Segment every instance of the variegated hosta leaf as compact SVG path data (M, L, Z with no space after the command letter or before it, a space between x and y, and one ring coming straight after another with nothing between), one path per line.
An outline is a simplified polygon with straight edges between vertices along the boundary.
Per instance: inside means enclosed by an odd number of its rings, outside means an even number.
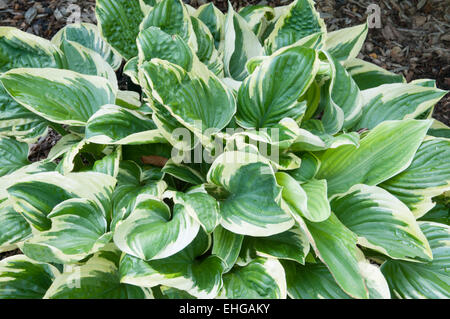
M191 71L193 60L193 54L192 50L182 38L178 34L171 35L163 31L157 27L152 26L141 31L137 39L139 54L139 65L154 58L158 58L162 60L166 60L170 62L178 65L188 71Z
M241 81L245 79L248 75L246 64L250 58L263 55L263 49L256 35L252 31L243 17L242 17L233 10L232 6L230 6L226 17L225 26L224 53L224 64L225 76L233 78L234 80Z
M214 40L213 36L206 25L199 19L195 17L191 16L191 21L194 33L195 33L197 41L197 50L196 54L200 61L207 65L210 70L219 77L223 77L224 73L223 71L224 67L222 59L222 56L219 52L215 47Z
M187 43L193 47L194 51L196 51L196 41L189 15L186 8L181 0L162 0L146 15L140 26L140 30L144 30L150 27L157 27L170 35L179 35Z
M226 195L220 202L221 225L231 231L240 234L254 236L268 236L284 232L293 226L294 220L280 207L281 193L281 187L277 185L272 167L258 154L235 151L222 153L213 163L207 176L208 182L221 187L225 190Z
M68 266L62 274L58 275L46 293L43 299L145 299L152 298L152 294L150 290L143 288L130 285L120 282L119 263L121 253L114 245L109 244L83 264L78 265Z
M430 222L419 222L420 227L427 238L430 244L433 256L433 261L426 263L422 263L393 260L388 260L382 265L381 269L389 284L392 295L398 298L417 299L429 298L430 299L446 299L450 298L450 276L448 272L448 267L450 259L450 228L446 225Z
M343 120L342 127L344 130L352 127L359 121L362 113L363 99L360 90L355 82L345 69L335 57L330 54L326 53L327 58L331 65L332 71L329 97L326 97L328 103L335 104L343 113ZM333 120L326 117L331 113L327 112L328 108L326 108L323 118L324 125L328 133L333 134L337 133L340 129L341 123L337 123L336 129L330 128L328 129L327 121L335 122Z
M114 242L122 251L133 256L146 260L162 259L173 255L182 250L193 241L199 231L200 225L187 211L186 206L175 203L172 213L166 204L152 196L142 195L138 199L133 211L128 218L118 223L115 229L114 236Z
M319 32L326 32L326 27L324 21L320 18L319 14L315 9L313 0L297 0L288 6L276 23L273 30L265 42L265 47L268 54L270 54L283 47L290 45L307 36Z
M46 120L17 103L7 92L0 81L0 136L6 136L15 137L17 140L29 143L33 143L40 137L47 133L48 122Z
M402 83L406 81L402 75L398 75L382 68L372 63L357 58L346 61L344 66L349 73L352 77L360 89L360 90L364 90L377 87L384 84L395 83Z
M321 263L308 263L304 266L288 261L281 261L286 273L288 294L291 298L298 299L348 299L349 297L339 286L325 265ZM363 269L363 276L365 277L370 299L390 299L390 294L388 284L377 266L371 264L367 261L362 261L359 268Z
M195 188L185 193L177 192L174 197L174 202L180 204L184 206L187 213L197 221L208 234L212 233L219 224L220 220L219 208L219 204L215 199L200 188Z
M121 65L122 58L100 35L100 33L96 25L88 23L78 23L76 24L69 24L59 31L52 39L52 43L58 46L65 40L75 42L98 53L114 70L118 70Z
M432 122L425 120L421 121L417 120L404 120L402 121L387 121L380 124L366 135L361 141L359 148L349 145L345 145L335 149L329 149L320 157L321 165L316 178L321 179L326 179L328 186L328 196L347 192L352 186L357 184L376 185L392 177L406 169L412 161L413 157Z
M320 222L325 220L329 217L331 212L327 197L326 182L325 180L312 180L301 185L292 177L288 174L283 172L277 172L276 176L278 184L283 187L282 196L288 207L288 211L292 214L293 218L300 221L302 216L313 222Z
M109 199L116 182L116 179L111 176L99 173L90 172L72 173L65 176L55 172L46 172L30 175L22 179L16 180L15 184L8 188L8 193L14 205L14 208L24 216L32 226L41 231L47 230L51 228L51 221L48 216L55 206L66 200L73 198L84 198L92 200L102 209L105 216L109 203Z
M95 162L92 168L92 171L112 176L112 177L117 178L119 172L120 166L120 162L122 155L122 147L118 146L115 150L103 157L103 158L96 161Z
M371 129L384 121L391 120L398 120L416 118L424 112L428 110L432 107L448 92L432 87L425 87L412 84L399 83L395 84L386 84L370 89L362 91L364 103L362 111L362 116L356 128L364 128Z
M162 199L162 196L167 187L166 183L160 180L156 181L147 178L141 168L135 163L131 161L121 161L119 167L119 173L117 177L118 185L115 189L112 197L113 201L113 204L110 229L114 230L118 222L125 219L130 215L134 208L138 197L142 194L150 195Z
M375 186L359 185L355 185L344 195L336 197L331 201L331 206L333 211L342 223L358 236L358 243L363 246L370 248L396 259L404 259L408 260L415 259L428 261L432 259L431 251L428 243L411 212L402 202L386 191L381 188Z
M55 278L59 273L55 267L51 265L37 262L23 255L16 255L7 258L0 261L0 299L41 299L43 297Z
M423 216L418 220L425 221L429 221L444 224L450 226L450 202L446 203L442 202L437 202L435 206Z
M302 154L301 159L301 166L297 169L288 172L297 182L302 183L309 181L313 179L317 173L320 167L320 161L316 156L311 153L307 152Z
M54 163L46 161L42 161L40 162L35 162L23 167L18 169L11 173L7 175L0 177L0 203L3 203L8 198L8 194L7 189L16 183L21 179L29 176L35 174L43 172L54 171L56 167Z
M220 225L213 231L213 241L212 254L219 257L224 261L225 265L223 273L230 271L233 267L238 259L241 249L244 237L243 235L236 234L227 230Z
M428 136L429 135L437 137L450 138L450 127L443 123L435 119L433 119L433 123L428 132Z
M8 174L20 168L29 164L28 157L28 153L29 149L28 144L18 141L12 138L4 138L0 137L0 177Z
M265 31L274 18L275 17L274 8L267 5L252 5L243 8L239 10L239 15L243 17L247 22L248 25L253 32L261 41Z
M136 39L139 32L139 26L144 17L143 13L140 6L139 0L96 0L96 15L100 32L104 39L121 55L127 60L137 56L138 52L136 44Z
M200 298L215 298L222 285L222 280L221 276L226 264L219 257L212 255L202 259L197 258L206 252L210 245L210 238L201 230L192 243L175 255L159 260L145 261L129 255L124 255L121 260L120 266L121 282L143 287L154 287L158 285L164 285L186 291L191 295Z
M175 163L171 158L165 165L162 171L179 179L183 181L194 185L203 184L205 181L205 177L194 169L187 165Z
M320 121L316 120L310 120L303 123L306 129L300 128L296 130L296 137L289 149L296 152L301 151L320 151L330 149L337 148L343 145L351 145L359 148L359 134L355 132L337 134L334 136L325 132L325 129ZM320 127L314 128L309 125L312 121L316 121L320 123Z
M152 120L144 117L135 111L125 109L115 105L104 105L87 121L86 130L86 139L90 142L100 144L145 144L165 141L161 134Z
M266 237L255 237L245 236L242 246L242 255L252 257L256 256L281 259L286 260L291 260L303 264L305 263L305 259L309 252L310 245L307 237L304 231L299 226L295 226L287 231L282 233Z
M31 111L50 121L58 123L76 126L83 126L87 121L102 105L109 104L113 104L115 100L115 91L109 81L103 78L96 76L83 75L69 70L60 70L48 68L37 69L29 68L22 69L14 69L2 75L0 79L8 93L18 102Z
M95 203L89 200L80 198L73 198L65 201L56 206L47 216L51 221L51 228L47 231L37 233L30 239L25 242L22 249L25 255L35 260L44 262L63 263L71 263L79 261L83 259L89 255L98 251L112 239L112 233L108 232L108 228L107 221L103 212Z
M387 190L398 198L410 208L416 218L421 217L433 207L432 198L450 190L450 140L442 138L433 138L427 140L422 143L414 157L410 166L404 171L381 184L380 186Z
M329 218L322 222L316 223L305 220L306 225L312 245L317 255L327 266L338 284L346 293L355 298L368 298L369 296L367 288L359 267L361 257L357 247L357 236L340 222L334 214L331 214Z
M281 261L286 274L287 290L290 297L294 299L348 299L350 298L339 286L334 279L330 272L324 264L320 263L316 263L314 264L308 263L303 266L291 261Z
M51 149L48 154L47 159L51 161L53 161L58 158L65 154L67 152L75 145L81 142L82 138L81 137L74 134L67 134L60 139L56 143Z
M73 144L64 154L63 158L62 159L59 163L57 167L56 171L63 175L66 175L74 171L76 163L75 163L78 159L79 161L79 156L82 150L87 143L88 142L84 139L83 139L77 143Z
M65 69L71 70L83 74L100 76L108 79L114 89L118 91L118 84L116 75L112 67L105 61L101 55L94 51L81 45L79 43L67 40L63 40L59 47L64 54L64 59Z
M237 299L285 299L287 295L286 282L284 269L278 260L273 258L256 258L248 264L244 266L234 266L232 270L223 276L223 288L219 296L220 298Z
M145 62L141 68L140 78L144 89L149 96L152 96L168 110L173 117L185 126L197 133L204 133L207 129L210 133L223 129L230 121L235 112L236 108L235 101L231 91L227 89L215 75L206 69L200 75L193 72L187 72L180 67L169 62L157 59L154 59L150 62Z
M138 64L139 60L138 56L137 56L128 60L128 62L124 65L123 69L123 73L127 75L131 80L134 84L139 85L138 72Z
M61 68L63 65L61 51L49 41L39 37L12 27L0 27L0 74L16 68Z
M211 2L210 3L206 3L199 7L194 15L200 20L207 26L214 38L216 50L220 48L219 47L224 38L224 31L225 17L223 13Z
M366 38L368 31L368 27L367 23L356 26L347 28L341 29L327 34L325 45L325 50L329 52L336 60L340 62L345 62L354 59L359 53Z
M134 91L124 91L120 90L117 92L115 104L122 107L132 110L137 110L141 111L143 109L139 109L144 106L143 105L141 101L141 98L139 93Z
M23 216L16 212L9 201L0 203L0 252L11 250L13 249L15 244L24 240L31 235L31 230L30 226Z
M239 90L238 97L238 108L236 116L236 120L239 125L246 128L254 128L269 127L275 125L282 119L286 117L290 117L294 119L299 119L304 113L306 109L306 103L297 101L306 91L309 86L312 82L318 70L318 60L316 50L295 46L285 50L281 50L269 58L264 60L246 80L242 84Z

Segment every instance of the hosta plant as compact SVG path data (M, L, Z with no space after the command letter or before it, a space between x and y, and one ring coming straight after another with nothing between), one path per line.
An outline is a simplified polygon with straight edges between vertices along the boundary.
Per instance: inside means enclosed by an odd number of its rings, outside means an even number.
M435 86L435 81L426 79L407 83L403 77L357 58L368 31L366 24L328 33L311 0L297 0L284 7L252 6L222 13L211 2L195 9L178 0L97 0L96 10L98 25L74 24L66 26L49 41L8 27L0 27L0 253L18 248L23 253L0 260L0 298L450 298L450 231L449 227L450 155L449 127L431 118L434 106L446 93ZM31 163L28 159L30 146L48 133L49 127L62 135L45 160ZM118 85L117 73L129 76L129 91Z

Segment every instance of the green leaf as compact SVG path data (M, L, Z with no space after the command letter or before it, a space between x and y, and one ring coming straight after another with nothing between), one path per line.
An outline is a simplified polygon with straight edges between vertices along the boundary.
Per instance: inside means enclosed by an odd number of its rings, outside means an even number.
M312 180L301 185L292 177L286 173L282 172L277 172L276 176L278 184L283 187L282 196L288 207L288 210L297 221L304 217L313 222L320 222L325 220L329 217L331 212L327 197L327 189L326 180Z
M320 166L320 161L316 156L311 153L307 152L301 156L301 166L297 169L288 172L297 182L302 183L306 182L314 178L318 171Z
M170 158L162 170L163 172L173 176L183 181L194 185L203 184L205 181L205 177L197 171L189 166L183 164L179 164L175 162Z
M433 255L433 261L426 263L422 263L393 260L388 260L382 265L381 269L389 284L392 294L398 298L417 299L422 299L426 298L433 299L446 299L450 298L450 276L448 272L448 264L450 257L450 228L446 225L430 222L419 222L420 227L427 238L430 244Z
M91 172L71 173L64 176L55 172L45 172L43 173L33 174L20 179L13 185L8 188L8 193L14 205L14 208L23 215L32 226L41 231L50 229L51 225L51 221L48 216L55 206L66 200L73 198L84 198L92 200L103 210L103 214L106 216L106 209L109 204L109 198L116 183L116 179L110 176L104 174Z
M215 6L213 2L209 2L211 3L206 3L200 6L196 11L195 16L200 20L207 26L214 38L215 43L215 47L218 49L220 45L224 38L224 31L225 17L223 13Z
M31 235L31 230L30 226L23 216L14 210L10 202L8 201L0 203L0 252L6 251L12 249L16 243L23 241Z
M325 49L335 58L339 61L343 62L354 59L359 53L366 38L368 31L368 27L367 23L356 26L345 28L332 32L328 33L326 39L325 45Z
M147 14L140 26L140 30L144 30L150 27L157 27L170 35L178 35L196 50L196 43L195 34L193 31L189 15L186 8L181 0L162 0Z
M83 74L100 76L108 79L114 89L118 90L117 78L114 70L103 58L100 54L90 49L86 48L79 43L67 40L63 40L60 45L60 49L64 54L65 69L71 70Z
M116 71L120 68L122 61L122 57L102 38L96 25L88 23L78 23L76 24L70 24L59 30L57 34L52 38L51 42L58 46L64 41L72 41L96 52Z
M34 143L40 137L47 133L48 122L39 116L30 111L16 102L7 92L0 81L0 136L5 136L14 137L18 140L28 143Z
M0 27L0 74L16 68L60 68L63 66L62 55L58 48L49 41L39 37L12 27Z
M236 234L227 230L220 225L213 231L213 241L212 254L222 259L226 265L224 269L223 273L230 271L233 267L238 259L241 249L244 237L243 235Z
M222 280L221 276L224 268L224 263L219 257L212 255L205 258L198 258L209 248L210 240L201 230L196 238L191 244L181 251L174 255L160 260L145 261L129 255L124 255L121 260L120 266L121 282L128 283L143 287L154 287L158 285L163 285L183 290L187 292L191 295L200 298L215 298L222 285Z
M442 138L431 138L423 142L418 149L412 161L411 165L404 171L381 184L380 186L387 190L398 198L409 207L416 218L421 217L433 207L432 198L450 190L450 140Z
M349 145L345 145L335 149L329 149L320 157L321 165L316 178L321 179L326 179L328 186L328 196L347 192L352 186L357 184L376 185L394 176L407 168L412 161L413 157L432 122L428 121L408 120L402 121L387 121L380 124L366 135L361 141L359 148Z
M223 129L230 121L235 112L236 108L235 101L231 91L226 88L216 76L206 69L200 75L193 72L187 72L180 67L169 62L157 59L153 59L151 62L147 62L142 65L140 76L144 91L150 96L153 96L177 120L185 126L195 132L202 133L207 130L211 132Z
M273 30L265 42L266 51L270 54L281 48L292 44L309 35L319 32L326 32L326 27L324 21L320 18L319 14L315 9L313 0L296 0L286 8L276 23Z
M357 246L357 236L340 222L334 214L331 214L329 218L322 222L316 223L305 221L311 239L311 243L317 255L327 266L338 284L346 293L355 298L368 298L369 294L363 277L359 268L360 256Z
M139 34L137 41L139 53L139 64L143 64L144 62L149 61L153 58L157 58L171 62L180 66L187 71L191 71L193 60L193 54L192 50L182 38L178 34L171 35L163 31L157 27L149 27L149 28L142 30Z
M269 258L258 258L244 266L236 266L228 273L223 276L223 288L219 296L231 299L286 299L286 282L284 270L280 263L277 259Z
M21 142L11 138L0 138L0 177L9 174L18 169L29 164L28 157L28 153L29 149L28 144Z
M198 58L215 74L220 77L223 77L223 71L224 67L221 54L215 47L214 40L213 36L206 25L199 19L195 17L191 16L191 21L194 33L195 33L197 41L197 49L196 53Z
M301 264L305 264L305 259L309 252L310 245L307 237L304 231L299 227L295 227L283 233L265 237L253 237L245 236L242 246L243 253L249 256L256 256L296 261Z
M336 197L331 202L332 209L341 222L358 236L358 243L363 246L373 249L395 259L403 259L408 260L415 259L428 261L432 259L431 251L428 243L411 212L405 205L392 195L381 188L375 186L359 185L354 185L345 195Z
M25 68L23 69L15 69L3 74L0 79L8 93L18 102L29 110L52 122L76 126L83 126L87 121L102 105L115 103L115 91L107 79L95 76L84 75L71 71L46 68L39 69Z
M43 297L55 278L59 273L57 269L51 265L37 262L23 255L16 255L7 258L0 261L0 299L40 299Z
M345 67L356 83L360 89L360 90L364 90L377 87L384 84L395 83L402 83L406 82L403 76L388 71L372 63L360 59L354 58L356 59L351 59L345 62Z
M384 121L391 120L398 120L415 118L432 107L448 92L432 87L426 87L410 84L399 83L397 84L386 84L370 89L362 91L364 101L364 105L362 111L362 116L356 128L364 128L371 129Z
M238 97L238 108L236 116L236 120L239 125L246 128L254 128L269 127L276 124L285 117L290 117L297 120L306 111L305 102L296 102L304 94L312 82L318 70L318 61L316 51L311 49L300 47L294 47L281 51L262 62L255 70L242 84L239 90ZM258 99L254 98L258 95Z
M121 55L127 60L137 56L138 52L136 44L136 39L139 32L139 26L144 17L143 13L140 6L139 0L96 0L96 15L100 32L104 39Z
M84 199L77 198L64 201L55 207L47 217L51 220L51 228L47 231L36 234L24 243L23 250L24 254L33 259L41 262L66 263L71 263L79 261L92 254L98 251L111 240L112 234L107 231L108 225L103 212L94 202Z
M140 258L144 260L162 259L173 255L182 250L193 241L199 231L200 225L188 213L186 207L180 204L175 204L171 213L170 209L165 203L150 196L141 196L137 201L133 211L128 218L118 223L115 229L114 236L114 242L123 252Z
M243 18L233 10L232 6L230 6L227 14L225 23L224 56L224 64L225 76L230 77L238 81L244 80L248 75L245 65L250 58L263 55L263 49L256 35L251 30L244 18Z
M429 221L443 224L448 225L450 225L450 205L445 203L437 202L435 206L432 209L419 219L419 220L424 221Z
M313 222L320 222L326 220L330 216L331 212L329 203L327 197L327 180L319 180L313 179L309 181L302 184L301 185L307 196L307 207L308 215L305 216L307 219Z
M174 202L182 204L185 208L187 213L200 223L204 230L209 234L213 232L215 228L219 225L220 220L219 209L219 203L212 196L208 195L205 191L200 188L195 188L185 193L177 192L174 197Z
M92 257L84 264L67 267L63 273L57 276L55 280L46 293L43 299L147 299L152 297L151 291L147 289L133 286L120 282L119 265L119 261L121 253L114 245L110 244Z
M325 265L321 263L312 264L308 263L303 266L291 261L282 261L282 264L285 270L288 294L291 298L298 299L348 299L350 298L338 285Z
M133 210L136 204L137 199L141 194L145 194L153 196L157 198L162 199L163 192L167 189L167 184L163 181L144 180L142 173L137 165L133 163L139 169L138 180L134 183L130 183L124 182L125 174L130 173L129 169L125 172L124 164L127 163L129 164L133 162L126 162L122 161L120 164L120 168L118 178L119 184L115 189L112 197L113 201L112 218L110 229L114 230L118 222L127 218ZM131 176L127 177L131 179Z
M85 134L88 141L93 143L102 144L145 144L165 141L161 134L152 120L144 117L136 111L130 110L114 105L103 105L87 122Z
M345 69L335 57L327 54L327 58L331 64L332 72L332 78L330 86L330 99L329 103L333 103L342 110L344 117L344 121L342 124L343 130L353 127L359 120L362 114L363 98L359 89L355 82ZM333 129L332 131L326 130L333 134L336 133ZM327 114L327 111L325 110L324 118Z
M277 185L272 167L263 160L262 157L252 153L236 152L226 152L222 154L216 159L211 167L207 177L209 183L212 183L223 188L226 195L220 203L221 225L228 230L240 234L254 236L268 236L283 232L289 229L293 226L294 221L279 205L281 198L281 187Z

